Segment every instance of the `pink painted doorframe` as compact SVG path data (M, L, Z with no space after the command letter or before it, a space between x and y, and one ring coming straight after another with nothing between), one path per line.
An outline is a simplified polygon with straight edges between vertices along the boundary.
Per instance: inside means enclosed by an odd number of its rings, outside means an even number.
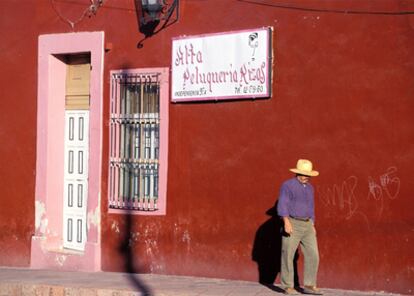
M35 234L32 238L31 257L31 267L70 270L95 271L101 270L100 211L101 172L102 162L102 109L103 87L104 43L104 32L82 32L78 33L39 35L38 66L37 154L36 174L35 212ZM90 53L91 59L90 97L89 160L89 175L87 221L88 225L87 240L84 252L76 252L63 249L63 175L64 153L64 115L66 64L57 56L78 53Z

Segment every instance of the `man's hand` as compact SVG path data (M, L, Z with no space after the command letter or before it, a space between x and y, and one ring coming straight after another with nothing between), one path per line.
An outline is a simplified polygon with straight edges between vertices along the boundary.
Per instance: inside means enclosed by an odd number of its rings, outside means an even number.
M288 235L289 233L289 235L293 233L293 228L288 217L283 217L284 225L284 230Z

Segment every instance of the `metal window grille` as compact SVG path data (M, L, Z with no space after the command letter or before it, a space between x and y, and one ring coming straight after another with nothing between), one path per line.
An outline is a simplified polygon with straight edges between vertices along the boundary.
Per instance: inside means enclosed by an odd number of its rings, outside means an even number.
M109 208L141 211L156 211L159 194L158 190L159 170L160 108L160 91L159 74L155 73L147 74L118 74L112 74L111 80L110 133L110 152L109 175L110 180L109 191Z

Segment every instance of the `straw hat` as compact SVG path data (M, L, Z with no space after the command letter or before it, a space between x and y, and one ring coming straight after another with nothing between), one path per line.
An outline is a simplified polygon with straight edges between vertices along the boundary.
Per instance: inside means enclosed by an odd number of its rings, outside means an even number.
M297 164L296 168L294 168L290 169L290 171L301 175L310 176L314 177L319 175L319 172L314 170L313 171L313 166L311 161L304 159L299 159L297 163Z

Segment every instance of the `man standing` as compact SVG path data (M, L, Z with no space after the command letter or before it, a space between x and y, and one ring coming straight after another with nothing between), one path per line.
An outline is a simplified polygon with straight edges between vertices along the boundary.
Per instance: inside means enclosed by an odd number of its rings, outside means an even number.
M311 161L303 159L299 159L295 168L289 170L297 175L295 177L286 181L282 184L277 208L279 216L283 219L284 225L284 234L282 240L281 269L281 284L285 290L285 294L293 295L298 293L294 288L294 273L293 260L296 251L300 243L302 252L304 256L304 287L302 292L306 294L323 295L316 285L316 280L319 261L319 255L316 236L316 231L314 227L315 218L314 209L314 191L313 187L309 182L311 177L318 176L319 172L313 170Z

